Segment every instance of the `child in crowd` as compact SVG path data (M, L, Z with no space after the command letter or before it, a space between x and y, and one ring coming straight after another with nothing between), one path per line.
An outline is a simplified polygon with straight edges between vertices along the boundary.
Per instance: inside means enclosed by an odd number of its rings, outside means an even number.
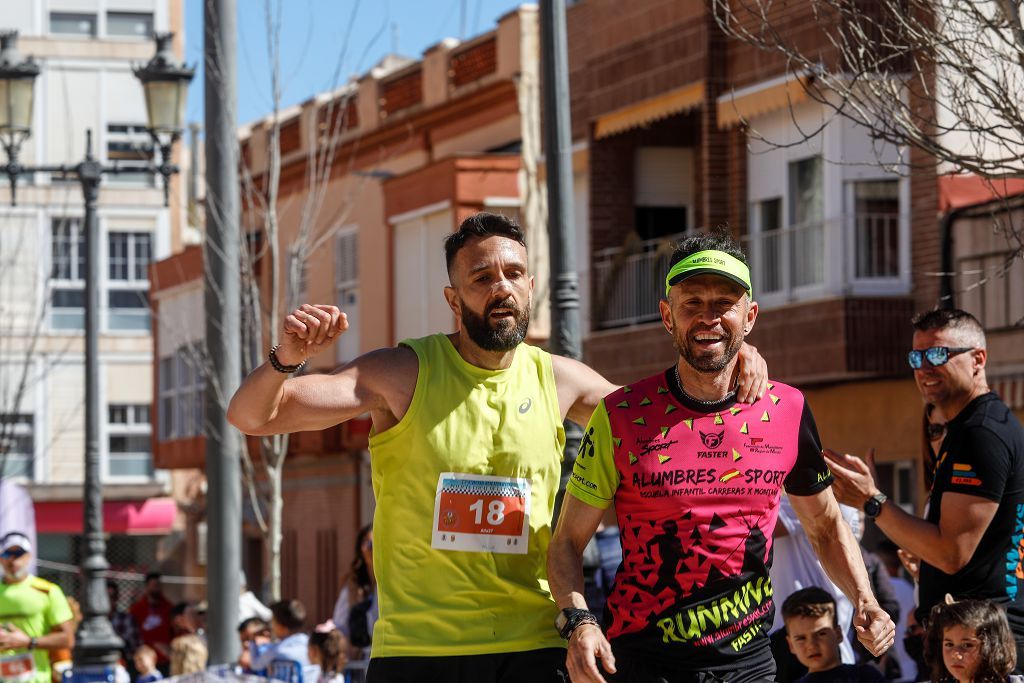
M270 625L259 617L250 617L241 622L237 629L240 641L241 649L238 664L244 673L255 673L251 666L251 659L253 650L259 655L272 642L272 637Z
M317 683L342 683L344 679L344 668L347 662L347 658L345 654L347 643L344 637L334 626L333 621L317 626L316 630L310 635L308 643L309 662L320 667L320 673Z
M171 643L170 664L171 675L176 676L201 672L207 667L208 653L206 645L198 636L191 634L176 637Z
M136 683L153 683L163 678L163 676L157 668L157 655L154 649L146 645L140 645L134 652L133 659L137 673Z
M786 637L790 650L808 670L807 674L796 683L882 683L885 679L878 670L868 665L842 665L839 646L843 636L836 617L836 603L831 594L818 587L810 587L793 592L783 603L782 612L786 630Z
M956 681L960 683L1002 683L1009 680L1009 675L1016 663L1015 643L1005 615L1001 609L988 601L980 600L953 601L947 594L946 604L937 604L931 611L925 643L925 654L932 671L931 681Z

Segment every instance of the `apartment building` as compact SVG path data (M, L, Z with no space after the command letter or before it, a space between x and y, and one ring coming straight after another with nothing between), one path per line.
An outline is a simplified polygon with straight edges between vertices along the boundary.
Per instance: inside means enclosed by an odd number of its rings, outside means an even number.
M694 230L727 224L749 255L760 314L751 339L768 361L771 376L805 390L826 446L859 454L876 447L884 487L902 506L922 504L919 492L922 406L906 362L912 313L936 306L944 269L943 248L954 231L943 230L940 212L950 210L948 179L922 169L927 159L913 149L906 158L806 94L802 73L791 73L780 57L725 38L706 4L643 0L626 6L606 0L589 0L569 7L568 19L574 141L589 157L589 221L592 321L584 359L615 382L624 382L668 367L677 355L658 318L658 296L673 241ZM1009 327L1024 315L1019 295L1022 265L1017 261L1009 279L991 278L957 303L981 311L991 334L990 378L1019 412L1024 408L1020 395L1020 331ZM979 240L978 209L955 222L956 257L966 263L995 262L1009 250L994 239ZM805 5L778 9L777 23L826 62L836 56ZM908 162L918 169L910 176L890 170Z
M464 41L445 39L415 60L390 56L362 76L279 114L280 159L281 301L286 311L300 302L335 303L347 313L351 327L329 354L313 359L307 372L326 372L366 351L433 332L454 330L456 323L442 295L447 278L442 241L467 216L482 209L516 216L526 228L532 270L538 281L530 339L541 344L548 337L547 244L540 151L538 22L536 7L524 6L501 17L493 29ZM283 481L282 595L300 598L317 620L328 617L352 556L356 531L372 519L373 501L366 444L370 421L364 418L324 432L291 434ZM154 403L158 405L155 456L158 467L187 469L203 466L201 418L202 377L189 361L202 339L202 253L191 247L154 265L153 309L161 322L155 338ZM272 117L242 126L239 139L243 178L243 217L253 272L269 309L270 274L260 197L266 197ZM266 575L266 549L257 525L258 511L247 497L243 511L245 526L244 562L251 582ZM192 545L203 537L204 511L201 495L189 515ZM262 360L268 349L265 336L254 353ZM251 452L258 458L257 440L250 440Z
M0 186L0 309L4 320L0 335L0 417L8 426L4 475L25 485L35 504L42 573L77 594L73 567L79 564L84 453L84 266L83 199L78 181L40 172L20 178L15 207L5 178ZM170 478L155 471L151 453L152 347L148 265L180 248L184 214L180 180L173 179L166 208L163 188L148 174L105 176L98 204L101 300L99 353L102 426L99 443L108 556L114 570L142 571L174 554L177 513ZM182 0L28 0L3 4L0 28L18 30L20 52L39 63L32 132L20 150L22 164L75 164L85 156L87 135L91 135L92 153L101 163L152 158L143 90L131 70L154 56L153 32L174 31L177 57L184 53Z

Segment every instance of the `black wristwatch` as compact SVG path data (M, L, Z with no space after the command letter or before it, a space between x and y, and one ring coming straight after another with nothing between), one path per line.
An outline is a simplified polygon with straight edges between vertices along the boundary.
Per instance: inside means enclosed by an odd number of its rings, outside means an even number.
M593 613L585 609L571 608L567 608L560 611L555 620L554 624L562 638L568 640L575 629L584 624L598 624L596 617Z
M882 510L882 506L888 499L884 493L879 492L872 496L864 503L863 510L867 518L874 519L878 517Z

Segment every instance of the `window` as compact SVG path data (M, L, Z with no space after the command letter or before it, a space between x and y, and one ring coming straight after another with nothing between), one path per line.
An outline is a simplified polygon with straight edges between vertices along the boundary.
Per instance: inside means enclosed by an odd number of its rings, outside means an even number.
M9 414L0 414L0 479L8 477L23 477L31 479L33 475L34 455L34 423L32 414L19 413Z
M74 218L60 218L52 220L51 303L50 328L59 329L81 330L84 325L85 238L80 219Z
M107 36L132 37L142 39L147 39L153 35L153 15L149 13L107 12Z
M96 15L84 13L73 13L51 12L50 17L50 32L54 34L96 37Z
M151 258L151 232L110 232L108 236L108 328L112 330L150 330L150 311L148 299L148 268Z
M159 438L164 441L203 435L204 423L204 397L205 385L201 353L197 347L192 345L183 345L177 349L172 356L161 358L159 363Z
M336 264L337 296L337 304L346 315L349 323L349 331L342 335L337 343L336 360L342 363L353 359L359 354L359 343L358 334L354 333L359 330L358 244L358 235L356 229L348 229L339 233L337 240Z
M789 249L791 286L798 287L824 283L824 238L822 176L822 160L816 156L789 163L790 223Z
M152 477L150 406L146 404L110 404L108 408L108 477Z
M109 124L108 128L107 143L107 160L114 163L124 162L136 165L140 163L150 163L154 161L154 149L152 139L144 124ZM120 173L109 176L114 182L138 183L152 186L155 182L153 174L146 172L134 172L132 173Z
M635 230L642 240L664 239L684 232L689 228L688 208L693 202L693 149L681 147L640 147L635 150L634 163L634 191Z
M756 255L758 266L756 270L758 281L756 290L765 293L777 292L783 289L782 255L782 243L785 236L782 231L782 198L771 198L755 204L753 220L755 230L761 236L756 246L759 251ZM751 259L756 256L752 252Z
M854 184L854 212L855 272L856 278L894 278L899 276L899 207L898 180L891 180L858 182Z

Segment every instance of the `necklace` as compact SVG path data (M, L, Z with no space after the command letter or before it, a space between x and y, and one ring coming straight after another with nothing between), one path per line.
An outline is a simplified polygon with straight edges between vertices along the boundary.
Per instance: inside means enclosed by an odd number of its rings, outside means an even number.
M691 401L703 406L714 406L730 399L736 394L735 390L730 392L723 398L715 400L704 400L691 396L683 387L678 369L678 364L674 366L674 374L677 385L682 395Z

